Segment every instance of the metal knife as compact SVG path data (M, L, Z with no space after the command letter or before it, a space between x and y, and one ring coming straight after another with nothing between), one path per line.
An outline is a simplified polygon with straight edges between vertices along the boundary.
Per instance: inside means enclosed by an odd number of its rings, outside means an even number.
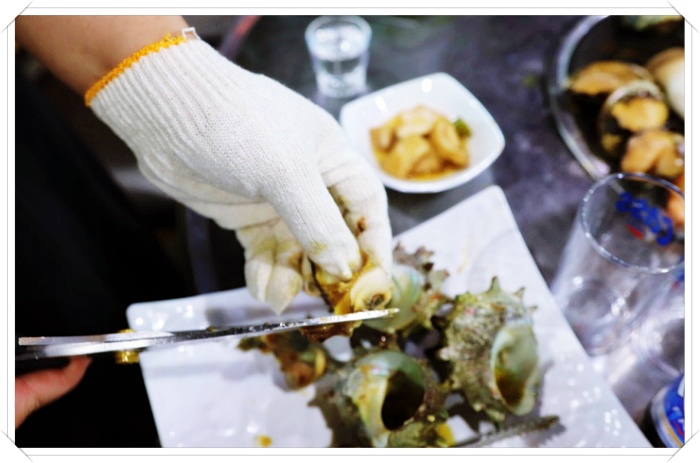
M555 415L550 415L534 418L531 420L515 424L507 425L500 429L480 434L456 443L453 447L484 447L504 439L534 432L539 432L549 429L559 423L559 417Z
M239 326L215 327L199 330L165 332L161 331L137 331L118 333L80 336L36 337L20 337L16 349L15 362L51 358L98 354L123 351L139 351L156 346L180 343L211 340L216 338L233 337L243 338L330 324L351 322L392 316L400 311L395 308L366 311L342 315L330 314L314 318Z

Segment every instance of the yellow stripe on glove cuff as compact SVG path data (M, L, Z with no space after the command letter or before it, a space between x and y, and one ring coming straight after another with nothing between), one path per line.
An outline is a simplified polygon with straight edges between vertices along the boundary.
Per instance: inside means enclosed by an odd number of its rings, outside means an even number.
M101 90L113 80L123 73L127 69L144 56L161 50L176 45L186 42L190 38L198 38L193 28L183 29L183 34L173 38L169 33L161 40L155 43L149 45L136 52L124 60L117 66L109 72L87 90L84 96L85 105L89 107L93 99L97 94Z

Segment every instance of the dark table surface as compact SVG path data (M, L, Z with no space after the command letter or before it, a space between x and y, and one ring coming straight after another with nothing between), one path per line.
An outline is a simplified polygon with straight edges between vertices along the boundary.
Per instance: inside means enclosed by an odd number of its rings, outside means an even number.
M444 72L453 76L474 94L493 116L503 132L506 142L503 153L488 170L461 187L435 194L407 194L389 190L390 218L394 235L399 234L495 183L503 189L528 248L546 281L550 284L573 222L578 204L593 181L574 158L558 133L547 91L547 79L562 39L584 17L578 16L483 16L429 17L365 16L373 30L368 71L368 92L409 79L436 72ZM304 28L314 17L296 16L263 16L244 34L245 40L225 39L220 50L245 68L274 78L319 104L337 118L341 107L350 99L330 99L318 94L304 37ZM208 292L244 286L242 251L232 233L221 229L190 211L188 216L189 244L198 292ZM630 397L625 384L610 384L630 413L638 423L645 404L662 384L640 376L633 371L625 381L642 381ZM616 366L602 359L602 373ZM234 18L232 31L241 29Z

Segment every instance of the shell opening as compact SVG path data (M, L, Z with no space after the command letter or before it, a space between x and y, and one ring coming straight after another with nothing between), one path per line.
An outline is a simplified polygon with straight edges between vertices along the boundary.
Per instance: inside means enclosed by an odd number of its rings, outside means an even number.
M425 395L425 389L422 384L418 384L415 380L405 373L401 371L397 371L389 380L388 387L382 408L381 413L382 420L387 430L395 430L400 428L409 420L413 417L422 403Z
M536 340L531 328L525 325L508 326L499 331L494 341L491 363L496 386L507 408L516 415L521 415L529 412L534 405L535 396L534 387L537 381L538 361Z
M415 319L417 314L413 309L414 304L418 301L423 292L424 278L415 268L399 264L394 264L394 269L392 277L392 285L391 298L388 305L400 309L400 313L392 318L372 320L366 321L366 325L378 330L385 332L392 332L403 328L407 326Z
M411 357L403 353L395 351L379 351L364 356L356 363L341 390L344 395L350 398L357 410L365 433L375 447L386 447L392 433L397 432L411 423L426 399L428 386L421 365Z

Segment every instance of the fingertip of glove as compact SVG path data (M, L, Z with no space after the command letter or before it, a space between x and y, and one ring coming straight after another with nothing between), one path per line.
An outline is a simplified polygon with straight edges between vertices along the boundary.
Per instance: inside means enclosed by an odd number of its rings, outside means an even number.
M297 293L292 294L284 294L278 293L273 295L268 299L268 303L273 311L276 315L281 315L289 306L293 300Z
M298 268L287 267L279 265L273 271L267 286L266 299L275 313L280 314L288 307L296 296L301 291L303 284L303 280Z
M275 314L277 315L281 315L288 306L290 304L276 304L270 303L270 307Z

